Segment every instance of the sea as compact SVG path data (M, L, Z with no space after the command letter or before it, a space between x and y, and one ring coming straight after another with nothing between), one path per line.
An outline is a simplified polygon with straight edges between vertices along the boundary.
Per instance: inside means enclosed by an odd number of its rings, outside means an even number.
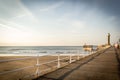
M7 55L17 55L15 56L24 55L31 56L42 55L40 56L45 55L49 55L53 54L51 55L58 54L87 54L90 52L84 51L82 46L0 46L0 55L4 55L2 56Z

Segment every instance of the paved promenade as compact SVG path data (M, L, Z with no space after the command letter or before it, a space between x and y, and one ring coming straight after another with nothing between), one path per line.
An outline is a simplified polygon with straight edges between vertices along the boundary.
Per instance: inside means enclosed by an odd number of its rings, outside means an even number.
M104 51L93 55L86 58L82 59L64 67L65 68L61 68L53 72L52 72L40 77L37 79L35 80L120 80L120 50L117 50L112 47Z

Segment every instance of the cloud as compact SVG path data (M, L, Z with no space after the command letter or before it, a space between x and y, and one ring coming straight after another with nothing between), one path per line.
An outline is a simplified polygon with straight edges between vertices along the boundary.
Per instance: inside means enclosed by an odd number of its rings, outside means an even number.
M22 14L22 15L27 13L28 12L24 10L22 6L21 8L20 0L15 0L11 2L12 1L6 0L1 0L0 3L0 17L4 19L8 19L12 18L16 16L18 16Z
M85 22L77 20L73 21L70 21L71 25L74 27L82 28L87 26L86 25Z
M29 23L38 22L38 21L31 11L28 10L23 4L20 0L18 0L16 1L12 2L14 3L7 1L8 2L4 1L2 2L0 1L2 5L0 5L0 7L4 7L2 8L4 11L4 8L7 12L7 14L5 14L6 16L0 19L0 26L2 26L2 28L17 29L23 31L25 31L30 32L28 31L32 32L33 31L29 29L31 28L28 29L26 25L25 25L23 21L26 20L28 24ZM1 12L0 15L3 15L5 13ZM15 4L14 6L12 5ZM11 15L12 14L14 15ZM8 18L5 18L6 17Z
M59 18L58 21L57 19L58 23L63 23L72 27L77 28L82 28L86 27L86 25L85 21L78 20L76 19L72 19L68 17L61 17L63 18Z
M40 9L40 11L44 11L42 12L47 11L53 10L61 6L64 2L59 2L59 3L47 6L47 7Z
M9 43L14 42L12 43L17 43L18 42L19 43L24 42L28 42L32 41L32 38L30 38L34 35L27 29L23 28L23 25L21 28L21 26L14 23L13 22L5 21L1 20L3 21L0 20L0 29L1 27L0 31L1 29L0 33L1 41L0 42L6 43L5 42Z
M2 19L0 19L0 24L2 27L15 29L23 31L21 30L25 30L21 27L24 27L20 25L10 21Z
M23 14L10 18L12 19L21 18L28 15L29 14Z
M23 11L25 12L23 13L18 15L12 18L12 19L26 17L24 16L31 17L31 19L34 19L34 21L37 21L36 17L34 16L32 12L27 9L25 5L23 5L23 3L19 0L17 2L17 3L22 10Z
M23 5L23 3L19 0L15 0L12 2L8 0L1 0L0 3L0 15L1 19L8 20L15 19L13 20L26 17L30 17L32 20L37 21L36 17L34 16L32 12L27 9L25 5Z
M12 28L8 26L9 25L1 24L0 22L0 27L10 29L8 28Z

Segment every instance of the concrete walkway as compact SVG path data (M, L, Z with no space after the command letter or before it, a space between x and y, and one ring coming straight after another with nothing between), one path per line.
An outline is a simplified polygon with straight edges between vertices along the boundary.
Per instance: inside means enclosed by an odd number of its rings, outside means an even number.
M107 51L101 52L96 54L83 59L79 61L77 61L69 65L64 67L64 68L59 69L53 72L52 72L40 77L37 79L35 80L120 80L120 50L116 50L112 47L106 50Z

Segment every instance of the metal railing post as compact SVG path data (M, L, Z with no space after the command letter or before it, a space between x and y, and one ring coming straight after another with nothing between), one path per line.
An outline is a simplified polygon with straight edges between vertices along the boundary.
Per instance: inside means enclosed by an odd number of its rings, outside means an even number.
M57 68L60 68L60 54L58 54L58 61Z
M78 49L78 55L77 60L81 59L80 58L80 53Z
M93 52L94 51L90 51L90 56Z
M36 65L37 69L36 70L36 74L38 78L39 74L39 53L37 56Z
M71 57L71 53L70 55L70 61L69 59L70 62L69 63L73 62L71 60L72 60Z

